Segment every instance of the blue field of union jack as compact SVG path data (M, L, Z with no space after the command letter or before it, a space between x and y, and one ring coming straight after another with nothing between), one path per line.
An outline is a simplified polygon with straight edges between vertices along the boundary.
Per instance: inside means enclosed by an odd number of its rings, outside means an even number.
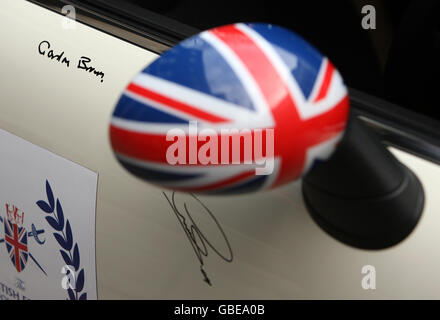
M327 58L323 56L303 39L292 32L280 27L261 23L249 24L239 23L205 31L180 43L152 63L133 79L123 93L115 109L110 126L110 136L112 147L118 159L129 171L158 185L189 192L206 192L217 193L244 192L276 187L299 177L309 170L316 162L326 159L332 152L343 134L348 114L348 99L347 90L339 73ZM200 129L210 128L219 133L222 128L253 129L274 129L274 172L269 175L255 175L255 165L214 164L204 165L170 165L166 158L166 150L172 142L165 140L170 129L179 128L188 133L188 123L196 120Z

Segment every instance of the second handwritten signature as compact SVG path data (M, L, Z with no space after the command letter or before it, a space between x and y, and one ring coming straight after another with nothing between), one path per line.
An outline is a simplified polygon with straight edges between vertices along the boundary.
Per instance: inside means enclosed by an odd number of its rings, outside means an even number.
M223 260L229 263L233 261L233 254L231 246L227 237L223 229L214 214L193 194L188 194L190 200L200 206L205 214L214 224L221 236L226 252L222 253L208 238L206 234L204 234L198 226L193 218L194 208L189 209L188 201L183 201L183 210L178 208L176 197L176 193L172 192L170 197L164 191L163 194L170 205L183 230L189 241L200 264L200 271L202 274L206 283L212 286L212 283L204 268L204 260L209 254L209 249Z

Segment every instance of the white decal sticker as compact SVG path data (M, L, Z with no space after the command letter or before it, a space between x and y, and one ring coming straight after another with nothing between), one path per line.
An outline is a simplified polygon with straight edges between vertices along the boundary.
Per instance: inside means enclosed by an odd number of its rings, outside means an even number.
M65 299L76 300L97 298L95 248L95 221L96 211L97 173L83 167L28 142L5 131L0 130L0 213L0 300L51 299Z

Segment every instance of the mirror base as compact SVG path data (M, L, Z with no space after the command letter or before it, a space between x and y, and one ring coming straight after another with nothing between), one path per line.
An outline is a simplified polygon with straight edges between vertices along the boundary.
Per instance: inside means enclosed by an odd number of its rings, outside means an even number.
M399 243L411 233L417 224L423 210L424 200L424 193L419 180L408 168L404 167L405 177L404 182L396 191L381 197L361 199L345 199L325 193L303 182L303 193L306 206L312 218L321 228L333 237L348 245L364 249L383 249ZM353 217L344 221L342 217L349 216Z
M302 187L303 195L306 206L312 217L318 225L333 237L351 246L366 249L382 249L395 245L407 237L416 226L421 216L424 205L424 191L418 178L411 170L398 161L386 147L380 142L372 131L358 120L353 118L350 122L345 135L333 156L328 161L323 163L304 177Z

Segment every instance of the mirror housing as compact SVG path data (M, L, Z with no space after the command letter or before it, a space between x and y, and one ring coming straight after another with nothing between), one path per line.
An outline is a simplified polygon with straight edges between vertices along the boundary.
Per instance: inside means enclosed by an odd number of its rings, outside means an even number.
M329 60L299 36L290 31L274 25L256 23L246 24L240 23L211 29L185 40L166 52L137 75L124 91L115 109L110 126L110 140L117 159L128 171L145 180L161 187L180 191L214 194L234 194L274 188L303 177L303 192L306 205L315 221L328 233L347 244L362 248L375 249L384 248L398 243L412 231L421 216L424 200L423 189L417 177L394 157L366 126L354 118L350 119L345 135L349 109L348 93L341 76Z

